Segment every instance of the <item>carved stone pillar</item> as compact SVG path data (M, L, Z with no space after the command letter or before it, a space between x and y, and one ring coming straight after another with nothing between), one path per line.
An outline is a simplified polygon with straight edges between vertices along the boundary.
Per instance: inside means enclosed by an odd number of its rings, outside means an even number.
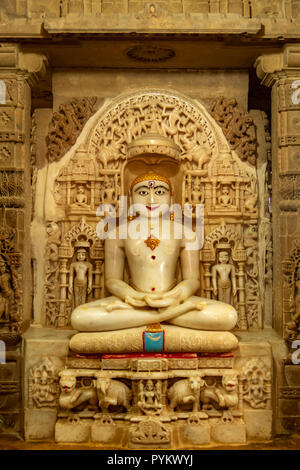
M277 433L283 433L287 431L299 431L300 421L300 416L298 404L299 398L299 365L292 360L293 345L292 340L299 339L299 307L297 303L296 294L299 274L300 254L298 247L300 243L300 97L300 45L286 45L280 53L264 55L256 60L257 73L263 84L272 88L272 194L273 252L273 297L274 327L285 340L290 348L290 355L287 351L274 353L276 368L273 386L276 390L276 405L277 411L274 423Z
M262 84L272 88L272 194L274 259L273 259L274 293L274 328L282 335L286 320L283 316L283 289L284 285L283 264L284 260L288 258L292 245L300 236L300 194L299 190L300 184L300 45L286 45L281 52L274 54L267 54L258 58L255 64L258 77L262 80Z
M36 54L23 54L17 45L0 44L0 260L1 264L0 283L0 293L5 305L5 310L1 311L0 338L6 344L5 363L1 364L0 377L0 393L2 402L0 413L0 433L18 435L21 431L22 416L21 383L22 358L20 338L25 329L29 326L31 315L32 293L30 235L31 213L31 180L30 157L31 97L30 88L38 78L38 73L43 67L44 60Z
M0 225L15 234L14 252L20 253L20 266L18 266L17 285L12 279L11 286L19 305L17 314L12 321L17 320L19 333L23 332L29 324L31 316L32 292L31 267L30 233L31 213L31 183L30 160L31 95L30 88L39 80L39 74L45 70L46 57L37 54L21 52L19 46L14 44L0 44L0 193ZM10 275L9 257L2 253L3 249L1 247L1 256L6 260L6 270Z

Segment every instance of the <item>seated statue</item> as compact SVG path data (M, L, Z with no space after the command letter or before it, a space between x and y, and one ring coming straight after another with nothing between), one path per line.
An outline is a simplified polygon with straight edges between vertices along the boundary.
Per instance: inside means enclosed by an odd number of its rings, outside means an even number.
M72 313L71 322L73 328L81 332L71 338L70 346L73 351L87 353L121 353L150 351L145 348L145 327L154 343L164 334L164 352L229 351L237 347L238 342L235 336L229 332L237 323L237 313L231 305L215 300L197 297L196 293L200 287L199 272L199 251L188 246L197 236L191 229L183 229L180 240L175 234L182 222L170 220L170 237L162 237L163 219L170 206L173 189L169 180L164 175L148 174L139 175L132 183L130 192L131 202L140 205L139 219L147 230L138 237L134 230L135 218L127 224L127 239L105 239L105 277L106 287L112 296L78 306ZM178 258L181 264L182 281L177 282L176 274ZM125 263L129 274L129 282L123 279Z

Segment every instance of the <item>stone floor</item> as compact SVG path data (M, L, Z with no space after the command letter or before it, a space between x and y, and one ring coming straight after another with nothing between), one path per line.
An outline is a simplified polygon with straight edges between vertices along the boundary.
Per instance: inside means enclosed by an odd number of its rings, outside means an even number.
M55 451L66 450L70 451L75 450L114 450L114 447L105 447L95 444L86 445L66 444L56 444L52 442L26 442L22 440L4 438L0 438L0 450L53 450ZM201 449L206 450L257 450L300 450L300 435L278 437L271 441L266 441L253 443L249 443L244 445L231 445L209 446L202 446ZM197 449L192 447L191 446L188 450ZM130 450L134 452L131 448Z

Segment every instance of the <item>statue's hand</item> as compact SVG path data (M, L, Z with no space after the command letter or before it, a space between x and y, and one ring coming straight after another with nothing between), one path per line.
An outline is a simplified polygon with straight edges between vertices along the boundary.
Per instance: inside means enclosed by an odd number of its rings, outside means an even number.
M125 302L130 305L136 307L143 307L147 305L147 304L144 300L137 298L135 298L131 296L126 296L125 298Z
M153 308L164 308L169 307L173 305L177 305L178 304L178 300L174 297L164 297L163 295L159 298L154 298L151 296L146 295L145 298L146 303L147 301L147 305Z

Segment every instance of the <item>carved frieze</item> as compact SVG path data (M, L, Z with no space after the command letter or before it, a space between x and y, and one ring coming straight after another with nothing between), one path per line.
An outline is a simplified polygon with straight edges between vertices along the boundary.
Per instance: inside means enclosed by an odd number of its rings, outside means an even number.
M46 140L48 151L47 155L50 162L53 161L57 161L71 148L87 121L95 111L96 97L89 97L91 98L74 99L70 102L60 106L57 112L54 113L49 127L49 131Z
M22 320L22 278L21 273L22 255L17 251L16 244L16 230L1 226L0 229L0 239L1 243L0 252L0 338L9 344L17 341L21 330Z
M293 242L292 248L288 257L282 262L283 282L283 297L282 301L284 329L284 338L287 342L288 345L291 349L292 342L299 338L300 298L300 239L295 239Z
M252 165L255 165L256 161L256 133L254 123L252 117L248 114L242 114L238 108L237 101L234 99L230 99L223 97L219 97L211 105L210 110L211 114L222 129L225 136L231 147L239 156L241 160L246 161Z

